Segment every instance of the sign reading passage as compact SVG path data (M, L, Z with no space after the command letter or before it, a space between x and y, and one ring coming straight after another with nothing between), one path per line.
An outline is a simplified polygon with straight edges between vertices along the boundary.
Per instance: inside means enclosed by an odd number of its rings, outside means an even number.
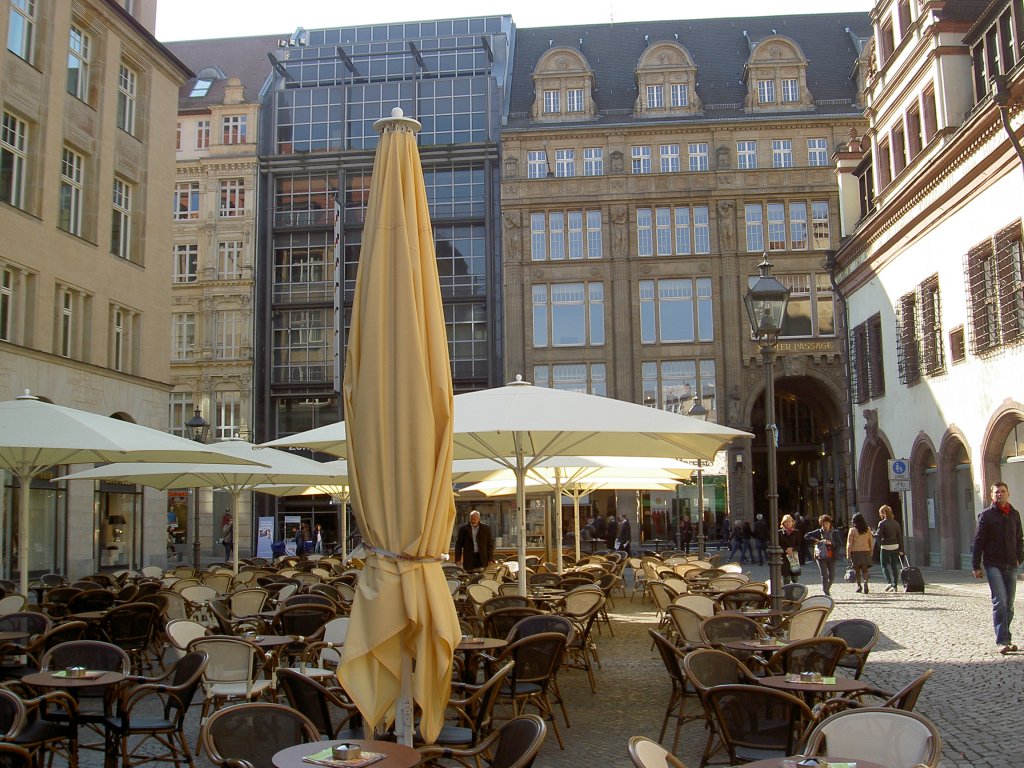
M908 459L896 459L888 461L888 470L890 491L895 492L910 491L910 472Z

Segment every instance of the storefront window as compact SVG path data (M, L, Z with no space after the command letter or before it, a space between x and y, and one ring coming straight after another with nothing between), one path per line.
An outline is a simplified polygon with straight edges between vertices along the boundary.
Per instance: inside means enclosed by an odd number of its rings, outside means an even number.
M33 480L29 500L29 573L33 577L49 572L62 572L65 559L65 549L66 491L51 480L62 473L51 469L39 475ZM2 558L2 573L4 578L12 578L20 574L20 554L18 550L19 501L21 489L16 479L9 472L3 472L4 486L3 507L0 511L0 552L11 553L10 557Z
M138 486L108 482L101 482L96 493L96 502L98 513L98 566L102 569L112 568L116 569L136 567L139 556L137 541L138 524L142 505L142 489Z

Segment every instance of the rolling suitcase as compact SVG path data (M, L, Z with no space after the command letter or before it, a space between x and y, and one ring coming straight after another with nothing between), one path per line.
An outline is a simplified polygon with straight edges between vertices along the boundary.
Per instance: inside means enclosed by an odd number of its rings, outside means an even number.
M923 593L925 590L925 583L921 571L917 568L910 565L907 556L901 553L900 559L901 565L900 578L901 582L904 586L906 592L914 592Z

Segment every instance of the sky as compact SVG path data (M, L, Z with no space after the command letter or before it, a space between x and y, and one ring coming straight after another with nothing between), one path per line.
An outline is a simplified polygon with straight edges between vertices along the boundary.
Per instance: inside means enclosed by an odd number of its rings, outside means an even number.
M595 0L591 2L551 2L547 0L450 0L427 7L411 0L392 0L381 7L371 3L340 3L334 0L234 0L225 3L209 0L162 0L158 5L157 38L164 42L182 40L290 33L300 26L308 29L471 16L510 14L518 27L531 27L575 24L696 18L777 15L857 11L868 12L874 0L761 0L720 0L716 3L691 0L650 0L640 3L623 0Z

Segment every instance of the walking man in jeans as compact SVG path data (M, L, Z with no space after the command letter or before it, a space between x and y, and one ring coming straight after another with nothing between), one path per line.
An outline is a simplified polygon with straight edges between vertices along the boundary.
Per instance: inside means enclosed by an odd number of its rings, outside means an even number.
M973 573L976 578L986 577L990 588L993 607L993 618L998 653L1005 654L1019 649L1012 641L1011 626L1013 618L1017 568L1024 558L1024 538L1019 512L1009 504L1009 489L1004 482L996 482L991 487L991 505L982 511L978 517L976 534L973 546Z

